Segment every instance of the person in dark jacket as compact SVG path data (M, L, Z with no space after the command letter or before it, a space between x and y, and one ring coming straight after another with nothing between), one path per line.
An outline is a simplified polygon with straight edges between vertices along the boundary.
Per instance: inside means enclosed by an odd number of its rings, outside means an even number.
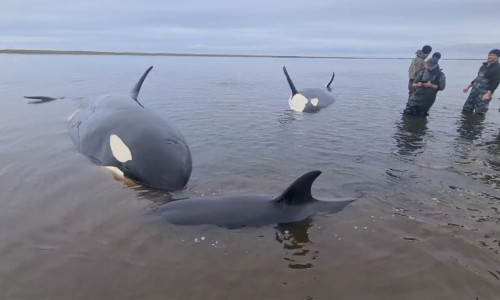
M435 102L438 91L444 90L446 83L446 78L444 73L438 67L438 59L434 57L427 60L425 69L418 74L412 84L414 91L411 95L407 103L406 108L403 113L406 115L414 115L427 116L430 109Z
M486 63L485 61L479 69L477 77L462 91L466 94L472 86L472 89L463 107L463 112L468 113L485 114L488 110L490 100L491 101L493 94L500 82L500 65L499 61L500 51L499 49L494 49L489 52Z

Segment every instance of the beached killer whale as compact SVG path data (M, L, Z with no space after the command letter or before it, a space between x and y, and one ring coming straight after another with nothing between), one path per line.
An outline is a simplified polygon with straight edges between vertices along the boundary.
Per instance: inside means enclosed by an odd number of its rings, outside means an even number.
M68 125L71 137L77 149L85 155L96 164L108 167L115 175L124 176L140 184L153 188L171 191L182 189L189 180L192 168L192 160L190 150L182 134L168 123L165 119L143 106L138 100L138 95L145 78L151 70L152 66L145 71L129 95L112 95L103 96L84 106L73 115ZM35 104L49 102L60 98L41 96L27 96L26 98L38 100L29 103Z
M289 99L288 102L291 110L298 112L303 112L312 113L317 112L323 108L330 106L335 100L335 99L331 91L330 85L335 77L335 72L332 76L325 88L308 88L298 91L295 87L287 71L285 66L283 66L283 70L290 87L292 91L292 94Z
M222 227L255 227L273 224L291 223L301 221L317 213L324 212L339 212L356 199L352 198L333 201L323 201L313 198L311 194L311 187L315 179L320 175L322 171L312 171L303 175L292 184L279 196L259 195L238 195L208 198L196 198L172 201L159 207L157 213L169 222L178 225L193 225L210 224Z

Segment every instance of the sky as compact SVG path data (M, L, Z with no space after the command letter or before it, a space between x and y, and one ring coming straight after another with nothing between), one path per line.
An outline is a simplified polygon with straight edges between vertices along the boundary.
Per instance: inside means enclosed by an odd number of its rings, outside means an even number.
M388 0L170 0L0 0L0 49L65 50L130 52L159 52L176 53L345 56L414 57L415 51L428 44L441 53L443 58L485 58L491 49L500 48L500 0L442 0L424 1Z

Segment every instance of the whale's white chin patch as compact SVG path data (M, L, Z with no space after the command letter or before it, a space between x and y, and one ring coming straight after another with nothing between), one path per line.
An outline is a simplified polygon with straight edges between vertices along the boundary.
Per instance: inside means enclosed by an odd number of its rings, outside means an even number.
M109 141L111 150L114 157L119 161L123 163L132 160L132 155L130 150L126 144L116 135L112 134Z
M310 100L310 101L313 106L317 106L318 105L319 99L318 98L314 98Z
M299 93L298 93L289 98L289 105L292 110L299 112L303 112L304 108L305 109L307 102L308 104L308 99L303 95Z
M115 180L123 181L128 187L132 187L139 186L139 184L130 179L126 177L125 176L123 172L118 168L113 166L104 166L106 169L110 171L112 175Z
M123 179L125 178L124 174L119 168L112 166L105 166L105 168L109 170L115 178L124 180Z

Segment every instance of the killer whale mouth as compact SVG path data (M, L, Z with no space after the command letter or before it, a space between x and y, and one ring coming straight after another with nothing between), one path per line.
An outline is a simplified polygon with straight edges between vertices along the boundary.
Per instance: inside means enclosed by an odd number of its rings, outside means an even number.
M157 190L169 191L173 191L181 189L185 187L189 180L190 176L190 169L188 165L182 165L178 170L168 174L163 172L154 172L156 171L145 173L137 172L128 168L126 165L122 165L120 169L123 173L123 176L132 181L138 184Z

